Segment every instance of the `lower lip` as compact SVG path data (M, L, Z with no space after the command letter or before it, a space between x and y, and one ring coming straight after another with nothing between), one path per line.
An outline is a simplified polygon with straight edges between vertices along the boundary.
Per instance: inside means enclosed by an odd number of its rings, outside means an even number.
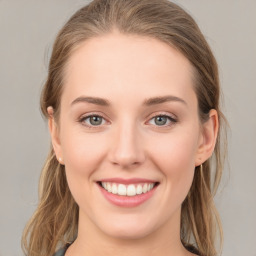
M111 193L107 191L102 187L98 184L99 187L105 198L111 203L118 206L125 207L135 207L142 204L143 203L148 200L152 197L155 191L157 186L156 186L151 190L148 192L133 196L122 196L115 194Z

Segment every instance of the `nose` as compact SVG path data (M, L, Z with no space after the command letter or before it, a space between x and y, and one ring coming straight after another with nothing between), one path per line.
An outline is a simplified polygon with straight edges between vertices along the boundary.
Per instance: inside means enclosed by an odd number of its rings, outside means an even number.
M112 164L118 165L122 168L131 168L136 165L137 166L145 161L145 154L142 141L141 135L138 128L135 127L135 125L127 125L124 124L120 127L116 127L115 131L113 131L113 136L110 140L111 148L109 154Z

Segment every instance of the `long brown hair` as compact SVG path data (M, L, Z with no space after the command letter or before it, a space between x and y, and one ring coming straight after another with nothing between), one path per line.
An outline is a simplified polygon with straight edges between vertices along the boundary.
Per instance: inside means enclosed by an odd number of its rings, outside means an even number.
M41 110L44 116L48 119L47 107L52 106L54 110L54 118L58 123L60 110L60 103L65 74L65 68L71 55L82 43L88 39L110 33L115 29L124 34L131 34L152 37L168 44L182 53L191 63L194 69L194 84L199 106L199 115L202 122L206 121L210 110L215 108L218 113L220 130L217 139L213 156L200 167L196 167L193 183L187 196L182 205L181 220L181 240L185 247L202 255L213 256L217 255L215 240L217 233L222 246L222 230L219 216L216 210L213 199L221 178L226 150L225 144L226 140L225 133L225 118L220 109L220 92L218 66L210 48L196 23L190 15L177 5L167 0L95 0L76 12L59 32L55 41L49 65L48 76L41 95ZM41 174L39 189L39 205L33 216L24 231L22 241L23 250L27 256L39 256L52 255L58 247L63 246L64 243L71 242L76 238L78 222L78 206L70 193L65 174L65 168L57 160L52 146Z

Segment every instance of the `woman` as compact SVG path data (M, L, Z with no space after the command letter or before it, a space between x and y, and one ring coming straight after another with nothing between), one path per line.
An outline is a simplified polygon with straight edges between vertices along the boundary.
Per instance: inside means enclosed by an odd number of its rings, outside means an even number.
M96 0L75 13L60 31L55 42L49 66L48 78L43 89L41 97L41 109L48 121L52 142L50 152L43 169L40 184L40 200L38 208L23 234L23 247L27 256L52 255L61 248L55 255L75 256L84 255L149 255L174 256L197 255L212 256L217 254L215 238L218 231L222 240L222 229L213 199L221 177L224 157L219 144L224 141L220 133L225 119L219 108L220 91L217 65L213 54L194 20L181 8L166 0Z

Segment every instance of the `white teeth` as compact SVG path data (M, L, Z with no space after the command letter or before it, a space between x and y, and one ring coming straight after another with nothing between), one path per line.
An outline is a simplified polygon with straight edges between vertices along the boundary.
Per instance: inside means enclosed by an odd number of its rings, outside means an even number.
M142 189L143 193L146 193L148 190L148 185L146 184L144 184Z
M148 192L153 189L154 185L154 183L135 184L123 185L125 184L119 184L107 182L102 182L102 187L110 193L117 194L123 196L133 196Z
M119 183L118 188L117 194L122 195L126 195L126 186L122 184L120 184Z
M142 186L140 185L138 185L136 190L136 194L142 194Z
M127 190L127 196L132 196L136 195L136 190L135 185L128 185Z
M107 183L107 188L108 192L112 192L112 187L110 183Z
M112 187L112 192L113 194L117 194L118 193L118 189L116 184L113 184Z

